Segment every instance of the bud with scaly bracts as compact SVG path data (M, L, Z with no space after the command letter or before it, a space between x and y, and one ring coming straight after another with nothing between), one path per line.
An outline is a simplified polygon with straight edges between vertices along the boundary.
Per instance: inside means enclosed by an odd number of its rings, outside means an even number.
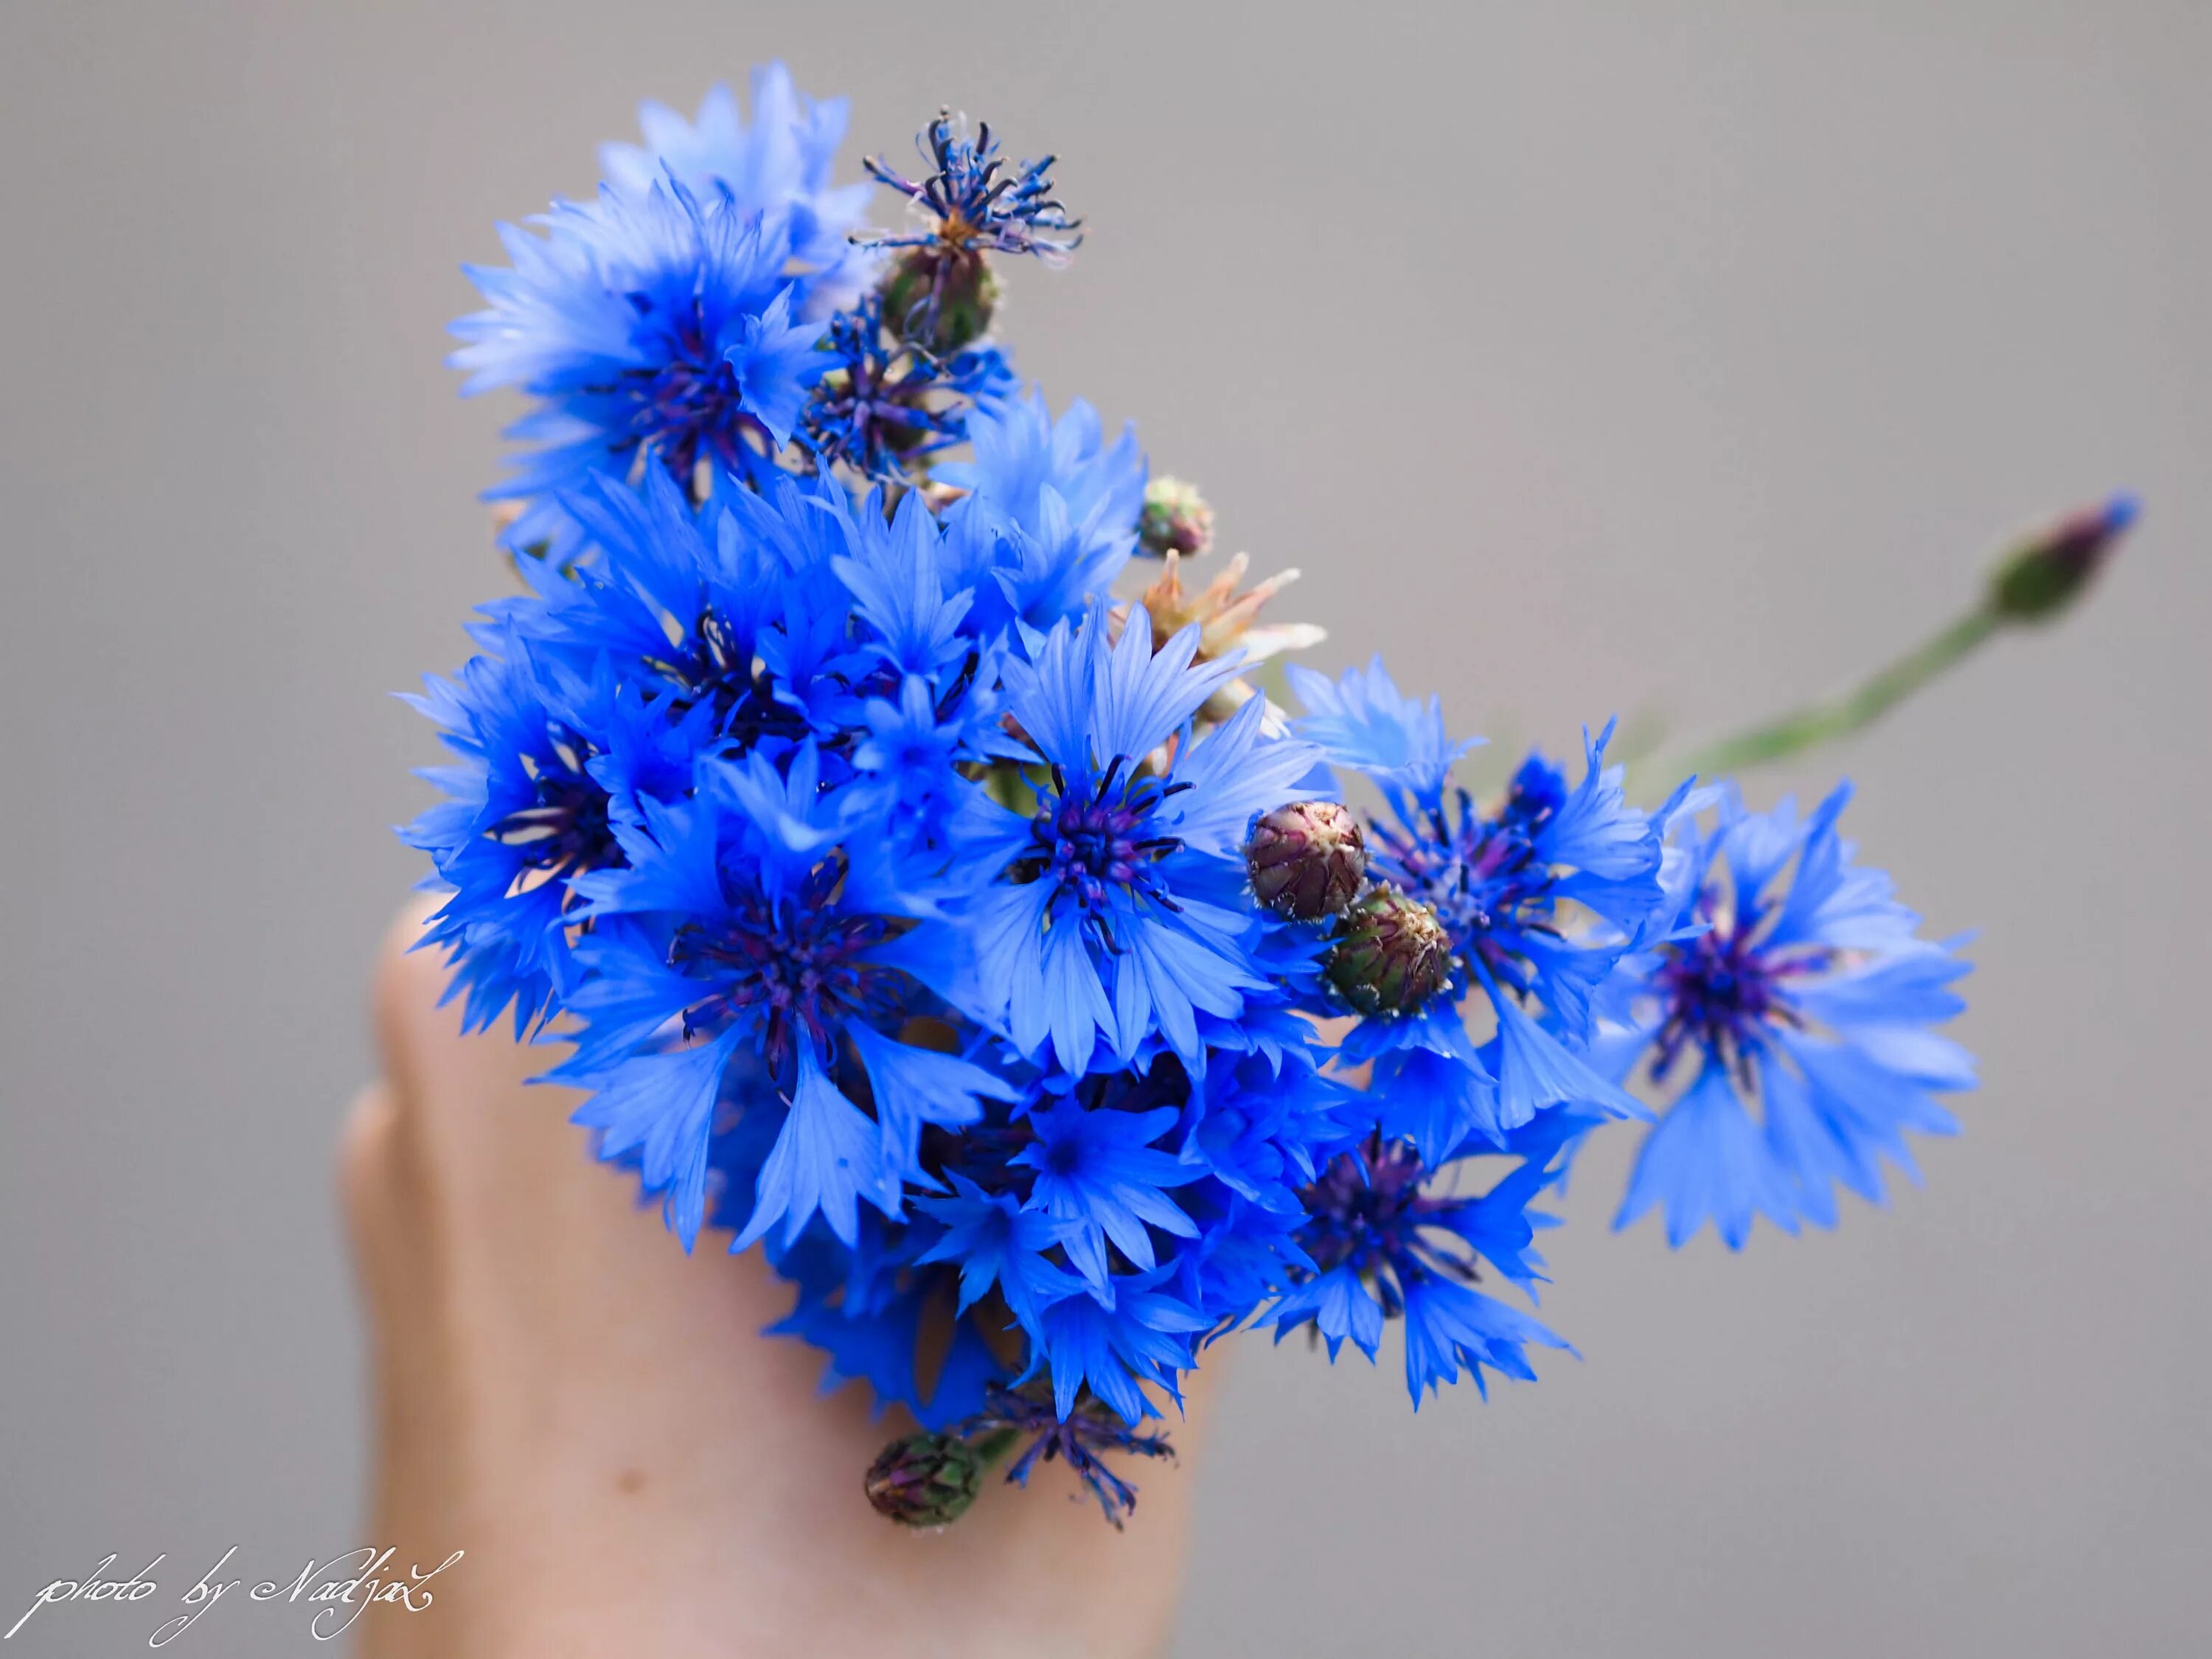
M1289 804L1263 815L1254 826L1244 848L1254 891L1261 904L1294 920L1313 921L1339 913L1351 904L1364 884L1366 866L1364 840L1356 818L1341 803L1317 800Z
M1171 552L1185 556L1197 556L1211 550L1213 538L1213 512L1194 485L1165 475L1147 482L1139 526L1139 550L1156 557L1165 557Z
M864 1481L867 1499L878 1513L907 1527L942 1527L957 1519L971 1506L980 1490L988 1461L960 1437L948 1434L921 1431L888 1443L868 1470Z
M1326 960L1326 972L1332 984L1356 1010L1373 1017L1410 1013L1449 983L1451 946L1449 933L1435 909L1393 886L1376 886L1342 915L1338 924L1336 938Z
M2081 596L2138 515L2138 504L2134 495L2119 495L2100 507L2072 514L2018 548L1993 574L1988 603L1991 612L2005 621L2040 623L2058 615Z

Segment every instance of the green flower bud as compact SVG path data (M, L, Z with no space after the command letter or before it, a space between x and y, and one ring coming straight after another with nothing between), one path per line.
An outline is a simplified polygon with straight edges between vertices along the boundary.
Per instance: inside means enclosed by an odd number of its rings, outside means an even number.
M879 1513L903 1525L920 1528L945 1526L966 1512L980 1492L986 1461L958 1437L923 1431L889 1443L867 1471L864 1486L869 1502Z
M1368 1015L1395 1015L1411 1012L1449 984L1452 947L1448 933L1434 908L1391 886L1374 887L1342 915L1324 967L1329 981L1353 1007Z
M2137 516L2138 504L2133 496L2122 495L2099 507L2071 514L2019 548L1997 568L1991 579L1989 604L1992 613L2008 621L2041 622L2060 613L2082 592Z
M1356 817L1342 805L1328 801L1305 801L1279 807L1259 818L1244 848L1254 892L1262 905L1297 920L1311 921L1340 913L1353 902L1364 881L1366 856L1362 833Z
M1210 550L1213 538L1213 512L1193 485L1164 475L1147 482L1139 523L1139 550L1163 559L1171 550L1183 556L1194 556Z
M988 330L1001 294L999 283L982 254L931 247L909 249L898 258L882 283L882 317L889 331L940 357L950 356L980 339Z

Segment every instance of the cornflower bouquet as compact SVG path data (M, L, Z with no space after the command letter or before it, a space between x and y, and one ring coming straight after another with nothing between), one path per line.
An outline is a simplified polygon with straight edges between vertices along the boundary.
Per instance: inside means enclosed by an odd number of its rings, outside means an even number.
M1211 509L1079 402L1055 415L993 336L1002 260L1064 264L1081 239L1041 161L1006 162L989 129L942 114L921 134L922 175L866 164L910 210L907 229L866 230L874 186L832 176L847 114L770 67L753 76L750 120L723 87L690 119L647 104L641 144L605 147L599 194L501 233L510 264L468 270L486 307L454 325L468 392L509 386L530 398L512 477L489 492L521 591L483 605L468 630L481 654L415 699L457 758L425 774L446 798L404 830L444 896L423 942L447 951L465 1025L569 1045L547 1078L580 1088L599 1157L630 1171L688 1250L711 1224L791 1283L796 1305L775 1330L822 1350L829 1387L856 1380L919 1424L850 1479L896 1522L942 1525L971 1504L988 1469L1065 1461L1117 1527L1135 1502L1127 1462L1169 1453L1157 1424L1209 1343L1255 1325L1374 1356L1395 1321L1413 1405L1442 1383L1534 1376L1532 1352L1567 1344L1534 1316L1543 1200L1595 1130L1627 1121L1644 1136L1618 1224L1660 1211L1669 1241L1835 1222L1839 1189L1880 1201L1886 1160L1911 1173L1906 1135L1955 1130L1938 1097L1973 1085L1972 1057L1935 1029L1960 1010L1958 940L1932 941L1841 832L1847 787L1802 814L1685 776L1644 806L1629 800L1608 722L1565 765L1531 752L1494 799L1454 782L1471 740L1376 662L1335 678L1269 660L1320 641L1320 629L1258 619L1291 573L1246 587L1241 555L1201 587L1182 568L1211 549ZM2023 541L1962 619L1852 693L1716 746L1718 770L1778 758L1857 727L2007 623L2054 614L2083 586L2132 515L2123 500Z

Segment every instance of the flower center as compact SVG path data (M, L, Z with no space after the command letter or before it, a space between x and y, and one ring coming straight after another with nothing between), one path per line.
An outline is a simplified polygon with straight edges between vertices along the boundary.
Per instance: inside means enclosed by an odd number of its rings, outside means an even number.
M1431 815L1425 835L1411 834L1376 822L1370 824L1379 873L1430 905L1446 926L1457 959L1478 959L1503 986L1526 993L1529 985L1518 957L1518 936L1529 933L1556 936L1558 929L1551 921L1553 872L1537 860L1530 836L1550 811L1538 804L1531 807L1517 787L1503 816L1495 821L1480 817L1462 793L1458 824L1453 827L1440 811Z
M1768 1026L1802 1024L1787 990L1787 979L1819 969L1827 961L1827 951L1788 954L1765 950L1755 939L1756 927L1741 926L1741 918L1721 916L1711 894L1699 900L1698 914L1711 924L1706 933L1673 946L1656 976L1665 1010L1651 1067L1654 1079L1663 1079L1680 1053L1692 1044L1711 1058L1743 1072L1750 1056L1764 1045Z
M1376 1134L1352 1152L1340 1154L1300 1196L1309 1215L1298 1239L1322 1273L1348 1265L1375 1289L1388 1317L1403 1311L1397 1281L1435 1273L1472 1281L1476 1276L1470 1261L1437 1249L1422 1232L1443 1224L1460 1200L1424 1195L1421 1185L1433 1174L1408 1141L1386 1141Z
M1076 905L1085 923L1093 927L1109 949L1115 945L1108 908L1117 893L1152 901L1171 911L1178 908L1158 872L1157 862L1183 844L1178 836L1152 834L1154 815L1163 802L1191 785L1126 775L1127 757L1116 757L1094 783L1079 776L1072 784L1059 767L1051 775L1058 793L1045 799L1031 822L1031 851L1014 866L1016 880L1049 880Z
M814 872L802 890L774 902L755 892L732 906L728 917L711 931L693 922L679 929L669 951L670 966L718 983L714 995L686 1012L683 1023L687 1038L697 1029L739 1019L757 1022L763 1029L763 1051L770 1066L780 1069L803 1030L825 1058L832 1052L835 1026L851 1015L885 1015L896 1000L898 973L865 960L868 951L904 929L901 919L845 912L835 907L835 895L845 872L836 861Z
M583 870L623 866L627 861L614 838L608 818L609 793L583 769L587 747L570 734L557 730L552 733L553 767L526 753L520 758L535 775L536 803L510 814L489 830L491 838L521 850L529 866L561 875Z
M647 665L674 686L677 695L672 714L679 715L705 702L714 706L715 734L733 741L740 750L750 750L767 736L802 738L810 730L803 715L777 699L770 684L726 620L711 609L703 611L685 636L681 648L665 658L647 659Z
M617 398L628 404L630 440L617 447L642 447L656 453L673 477L688 485L699 459L714 459L729 470L742 470L747 437L764 453L773 449L772 439L740 405L735 369L710 347L700 307L695 300L688 311L664 318L651 349L662 361L659 367L628 368L613 385L585 388ZM630 302L643 318L652 316L652 301L644 295L631 295Z
M931 453L957 440L964 427L960 414L949 407L933 407L932 393L957 392L960 386L948 384L936 358L909 343L887 349L881 344L881 301L872 298L854 312L841 313L830 323L828 346L838 364L817 384L803 419L809 443L827 462L841 459L872 476L896 465L898 457Z
M1314 1224L1308 1249L1323 1271L1349 1261L1362 1261L1395 1240L1419 1197L1419 1182L1426 1172L1409 1144L1382 1142L1376 1138L1356 1151L1339 1155L1304 1195Z

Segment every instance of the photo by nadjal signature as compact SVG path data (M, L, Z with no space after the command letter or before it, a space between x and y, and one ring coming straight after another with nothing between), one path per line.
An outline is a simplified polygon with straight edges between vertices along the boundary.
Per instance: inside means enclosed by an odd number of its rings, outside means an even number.
M308 1632L318 1641L331 1641L346 1633L371 1604L395 1605L411 1613L430 1607L435 1597L426 1583L460 1562L466 1552L455 1549L434 1567L411 1565L401 1576L385 1577L398 1552L370 1545L320 1563L310 1558L291 1580L261 1579L246 1590L246 1601L313 1606ZM0 1640L12 1639L42 1610L99 1602L135 1603L158 1595L161 1585L151 1576L167 1557L159 1554L142 1570L125 1578L105 1577L118 1558L111 1553L84 1579L57 1579L43 1588ZM205 1613L246 1583L243 1578L224 1580L221 1576L239 1550L234 1545L179 1598L184 1611L165 1620L149 1634L147 1646L161 1649L192 1627Z

